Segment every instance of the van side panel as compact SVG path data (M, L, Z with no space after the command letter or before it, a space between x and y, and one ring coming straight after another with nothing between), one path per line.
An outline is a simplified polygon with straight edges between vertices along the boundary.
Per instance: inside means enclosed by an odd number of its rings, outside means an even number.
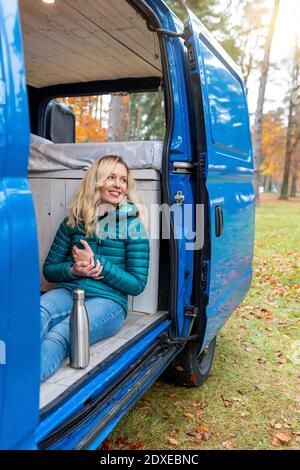
M0 1L0 21L1 43L0 68L1 72L0 113L0 236L1 250L0 255L1 271L0 294L1 301L0 318L0 336L2 355L0 363L0 449L35 448L34 439L34 431L39 419L39 285L37 240L32 199L27 179L27 166L29 143L29 127L23 56L18 13L16 0Z
M253 167L247 103L243 83L240 78L220 56L207 45L204 39L202 43L205 84L203 92L206 96L206 114L209 136L207 140L209 154L206 185L208 189L211 219L211 246L209 304L206 312L208 320L205 342L209 342L246 294L251 284L254 230L255 201L253 183ZM220 237L216 236L215 206L221 206L223 211L224 225L223 233Z
M205 262L207 266L207 276L206 291L208 302L206 310L207 322L203 348L207 346L237 306L244 298L251 284L254 236L255 197L253 183L254 170L248 108L245 88L241 74L231 59L192 12L189 11L190 20L189 27L189 65L195 103L198 107L197 97L201 92L205 130L205 145L201 144L201 129L196 129L198 148L205 148L204 156L206 184L208 199L210 246L210 255ZM217 225L220 213L223 213L223 232L218 234Z

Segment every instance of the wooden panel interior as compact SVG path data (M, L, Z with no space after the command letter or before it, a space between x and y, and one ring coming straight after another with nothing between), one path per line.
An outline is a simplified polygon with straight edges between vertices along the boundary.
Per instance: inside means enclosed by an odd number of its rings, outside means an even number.
M47 281L42 274L42 267L45 259L48 253L57 230L60 224L67 215L68 207L73 200L82 178L84 172L75 170L71 171L60 171L37 174L34 173L29 175L29 180L32 192L36 215L39 241L39 254L40 264L41 286L41 291L47 291L55 287L55 285ZM142 293L134 297L128 296L128 309L149 314L154 314L157 310L158 296L158 280L159 252L160 242L159 238L155 238L149 237L150 247L150 259L147 285ZM151 206L160 204L161 200L160 182L156 180L151 180L151 176L157 178L158 172L154 170L133 170L133 175L136 180L136 188L148 215L148 233L151 234L151 227L153 227L152 233L159 235L159 229L160 219L158 211L152 211ZM67 179L66 175L72 176ZM64 178L60 177L62 173ZM142 177L145 179L138 179Z
M86 82L96 80L111 80L120 78L161 76L161 61L157 35L148 30L144 19L124 0L60 0L53 4L46 4L39 0L19 0L28 84L35 87L42 87L56 84Z

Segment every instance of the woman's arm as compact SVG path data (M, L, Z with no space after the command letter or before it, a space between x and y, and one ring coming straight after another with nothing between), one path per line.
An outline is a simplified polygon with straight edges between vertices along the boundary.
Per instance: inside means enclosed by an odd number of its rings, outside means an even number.
M43 274L46 280L50 282L58 282L71 281L79 278L79 276L73 274L69 271L73 265L73 261L66 261L67 257L70 252L71 246L71 240L68 227L65 219L60 225L58 229L52 244L49 252L45 260L43 267Z
M149 241L142 225L139 221L134 227L135 234L128 230L128 236L126 244L126 259L125 270L114 264L107 258L102 255L95 255L95 259L98 259L103 267L102 274L104 277L102 281L120 291L128 295L136 296L142 292L146 286L148 274L149 262L149 254L150 250L149 245Z

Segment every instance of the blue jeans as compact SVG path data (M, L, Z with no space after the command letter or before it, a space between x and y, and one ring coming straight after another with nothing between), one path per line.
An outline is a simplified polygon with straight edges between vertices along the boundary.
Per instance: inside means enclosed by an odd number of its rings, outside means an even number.
M41 381L43 381L54 373L59 367L61 363L69 354L69 319L73 303L72 292L62 288L58 288L48 292L41 296L40 304L41 322ZM117 333L123 325L125 317L124 309L117 303L112 300L99 297L93 297L85 300L85 304L89 319L90 327L90 342L91 344L111 336Z

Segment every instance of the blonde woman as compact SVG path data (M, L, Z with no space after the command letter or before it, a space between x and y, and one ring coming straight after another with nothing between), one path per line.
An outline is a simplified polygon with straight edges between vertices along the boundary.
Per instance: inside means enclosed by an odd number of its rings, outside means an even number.
M68 216L61 224L57 232L43 267L43 274L48 281L56 283L56 288L41 296L41 377L42 381L54 373L69 353L69 318L72 306L72 290L79 288L85 291L85 302L90 324L90 341L93 343L116 334L123 325L127 312L127 295L136 296L144 290L147 281L149 261L149 243L146 232L142 205L135 191L135 184L131 171L121 157L105 156L94 163L86 173L76 197L69 210Z

